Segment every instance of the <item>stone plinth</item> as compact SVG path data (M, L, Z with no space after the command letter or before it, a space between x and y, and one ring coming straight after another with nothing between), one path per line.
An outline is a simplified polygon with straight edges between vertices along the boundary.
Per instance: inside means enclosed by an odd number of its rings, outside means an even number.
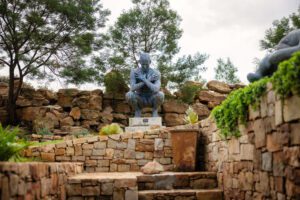
M142 131L146 131L151 129L160 128L162 127L162 118L160 117L141 117L137 118L129 118L129 127L127 127L125 128L125 132L133 132Z

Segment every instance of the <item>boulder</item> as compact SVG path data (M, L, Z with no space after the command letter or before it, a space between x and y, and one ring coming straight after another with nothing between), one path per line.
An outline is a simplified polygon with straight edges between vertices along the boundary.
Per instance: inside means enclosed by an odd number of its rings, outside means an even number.
M118 113L130 113L131 111L131 109L128 103L124 102L119 102L121 103L117 103L114 109L115 112Z
M43 129L46 129L47 131L51 131L58 127L59 125L59 119L52 113L48 112L44 115L46 116L35 118L37 119L33 120L33 130L37 131L35 132L39 132Z
M98 95L91 95L89 101L89 109L92 109L101 111L102 109L102 97Z
M18 118L22 121L33 121L38 118L44 117L47 110L47 108L45 107L24 107L26 108L19 109L17 110L17 114Z
M185 120L184 119L185 115L184 114L170 113L165 113L164 118L164 119L166 126L174 126L181 125L185 124Z
M0 82L0 95L2 96L6 95L7 97L8 93L8 84L3 82Z
M48 101L53 102L57 101L57 97L58 98L56 93L52 91L45 89L38 89L37 91L43 95Z
M64 108L72 107L72 102L74 98L79 92L77 89L60 89L57 94L58 98L58 100L57 104L63 107Z
M100 111L95 110L83 109L81 111L81 118L85 120L99 120L101 115Z
M199 97L200 102L208 103L209 102L216 102L214 103L220 104L222 101L226 99L226 95L211 91L205 90L201 90L199 93L198 97Z
M80 126L72 126L74 127L70 127L69 130L71 135L85 135L89 133L89 131L87 129Z
M167 113L176 113L181 114L186 113L184 112L188 109L188 105L184 103L180 102L179 102L176 100L167 100L169 101L165 101L162 106L164 112Z
M196 103L192 105L192 107L196 113L197 113L200 118L206 117L209 116L210 112L210 111L207 106L201 103Z
M74 121L72 117L69 116L65 118L60 121L60 125L63 126L73 126L74 125Z
M211 80L213 81L209 81L207 84L207 87L208 89L219 93L226 94L230 93L232 90L229 85L223 82L218 81L214 80Z
M145 174L157 174L164 171L164 167L161 164L154 160L155 161L149 162L141 168L141 172L143 172Z
M112 122L113 120L113 116L112 111L113 111L111 107L109 106L107 107L105 107L105 108L101 114L101 121L106 124L108 124Z
M81 97L74 98L72 102L72 106L74 107L78 107L82 109L88 109L89 107L89 96L79 96Z
M70 112L69 114L72 118L73 117L74 120L79 120L81 116L81 111L79 107L73 107Z
M103 95L103 94L102 90L98 89L91 91L91 95L97 95L102 97Z

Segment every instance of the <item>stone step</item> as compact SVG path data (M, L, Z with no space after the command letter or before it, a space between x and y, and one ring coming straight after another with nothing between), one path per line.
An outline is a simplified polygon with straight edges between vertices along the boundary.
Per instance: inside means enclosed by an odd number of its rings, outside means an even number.
M223 194L222 190L218 189L177 189L173 190L151 190L139 191L138 194L138 199L141 200L175 200L179 199L198 200L222 200L223 198Z
M165 128L165 126L152 125L150 126L133 126L125 127L125 131L126 133L133 132L144 132L150 130L156 129Z
M164 172L160 174L158 174L148 175L144 174L137 176L137 182L139 191L140 190L158 190L181 189L212 189L217 187L217 178L216 173L212 172Z

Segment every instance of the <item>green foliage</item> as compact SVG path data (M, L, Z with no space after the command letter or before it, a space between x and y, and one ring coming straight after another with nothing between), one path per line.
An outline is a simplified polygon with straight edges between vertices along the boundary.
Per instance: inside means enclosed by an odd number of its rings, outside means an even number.
M119 134L123 133L123 131L121 127L116 123L112 123L112 124L104 126L105 127L102 127L99 133L101 135L106 135Z
M67 79L67 82L78 84L84 81L93 81L98 78L99 73L96 65L89 62L89 56L93 51L101 48L101 42L102 38L99 32L100 28L104 27L109 11L105 10L99 0L83 0L79 1L69 0L16 0L12 1L6 0L0 1L0 22L1 26L0 35L0 66L7 68L11 78L20 77L21 83L25 77L54 80L54 77L59 76ZM8 109L9 119L11 123L15 118L15 114L14 110L17 98L19 94L21 85L15 92L9 92L8 103ZM9 88L14 89L13 84Z
M128 75L129 69L135 66L138 66L138 57L140 52L150 52L153 63L163 62L164 63L170 60L179 50L177 42L182 35L182 31L179 27L181 19L179 15L175 11L171 9L168 0L134 0L133 2L134 6L128 10L124 11L118 18L116 22L109 30L108 34L105 36L106 40L105 44L110 52L106 63L107 67L103 69L106 70L112 67L118 66L120 70Z
M171 88L177 87L177 88L183 85L186 81L190 80L201 81L203 80L203 78L200 74L200 72L204 72L208 69L204 66L201 65L208 59L208 55L197 52L197 53L192 56L192 55L185 56L179 57L175 63L169 62L164 62L166 63L160 62L158 64L158 68L162 75L162 87L166 87L170 82L171 84Z
M300 28L300 10L299 8L297 13L293 13L288 17L283 17L282 19L273 21L272 27L266 30L264 39L260 41L260 46L264 51L265 49L270 51L274 49L281 39L291 31Z
M25 149L30 145L30 143L23 140L19 140L16 135L19 131L19 129L18 128L14 128L12 129L9 127L3 128L1 124L0 125L0 161L6 161L10 160L13 161L21 161L23 160L21 156L20 157L20 152Z
M287 97L294 94L296 95L300 95L300 52L296 52L289 60L284 61L280 63L278 69L273 75L271 81L274 88L277 94L278 94L283 98Z
M245 124L248 116L248 107L251 105L257 106L259 102L260 97L265 93L266 89L266 83L271 80L268 78L264 78L249 85L245 87L232 92L228 96L220 105L214 108L211 114L215 119L218 127L221 131L221 137L225 139L229 138L233 136L239 138L240 134L238 127L239 123Z
M227 83L232 84L240 82L240 81L236 75L234 74L238 71L237 69L233 64L229 58L228 57L226 63L223 59L219 58L217 61L218 64L216 68L214 68L216 74L215 75L216 80L218 80L223 81Z
M185 122L189 124L196 124L198 121L198 114L194 111L192 107L189 107L186 111Z
M122 75L119 71L115 70L112 71L108 73L104 76L104 84L106 91L106 93L113 94L123 94L127 92L128 91L128 87Z
M196 96L202 88L202 87L196 84L188 83L186 83L180 87L179 94L180 92L179 100L180 100L185 103L190 104L194 103L194 100Z

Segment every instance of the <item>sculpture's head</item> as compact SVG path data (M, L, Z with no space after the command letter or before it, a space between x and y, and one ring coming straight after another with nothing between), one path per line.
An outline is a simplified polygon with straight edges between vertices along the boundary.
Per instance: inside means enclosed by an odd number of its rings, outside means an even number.
M151 61L150 57L148 53L141 53L140 56L139 62L141 65L143 71L148 71L149 67L151 63Z

